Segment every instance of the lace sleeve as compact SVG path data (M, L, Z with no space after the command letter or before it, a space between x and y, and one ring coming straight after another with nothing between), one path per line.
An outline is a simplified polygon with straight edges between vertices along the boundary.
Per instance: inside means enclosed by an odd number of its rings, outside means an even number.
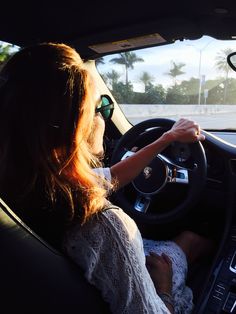
M94 171L95 172L103 178L104 178L108 181L111 182L111 173L110 168L106 167L107 168L95 168L93 169Z
M102 293L104 300L110 304L111 311L118 314L125 313L149 313L147 314L156 313L169 314L168 310L162 301L156 293L155 288L147 270L145 264L145 258L141 235L134 221L119 208L111 208L98 215L81 227L79 225L75 226L69 230L65 238L64 245L66 252L76 263L84 269L87 280L98 288Z

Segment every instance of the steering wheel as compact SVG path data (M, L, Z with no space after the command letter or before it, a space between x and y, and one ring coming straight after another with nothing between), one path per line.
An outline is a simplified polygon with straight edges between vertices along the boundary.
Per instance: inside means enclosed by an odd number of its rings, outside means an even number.
M185 144L174 142L171 146L156 156L150 164L146 166L143 170L131 183L117 191L113 196L113 202L120 207L134 218L143 222L149 223L162 224L171 222L184 216L198 201L205 185L206 180L207 166L204 148L200 142ZM111 166L124 159L129 157L135 153L132 148L141 144L140 148L145 146L155 140L172 127L175 121L168 119L161 119L157 118L147 120L135 125L122 136L116 145L111 158ZM182 185L186 191L184 197L171 208L163 209L161 203L156 202L157 196L165 194L170 185L173 191ZM167 195L165 202L172 198L172 195Z

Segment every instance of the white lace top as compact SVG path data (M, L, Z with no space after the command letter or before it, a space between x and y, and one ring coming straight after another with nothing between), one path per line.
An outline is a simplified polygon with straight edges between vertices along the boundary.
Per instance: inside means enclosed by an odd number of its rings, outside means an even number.
M145 258L142 239L139 231L134 221L120 209L114 207L99 214L81 227L79 224L72 227L68 232L65 238L64 247L66 252L85 272L85 276L90 283L94 285L100 290L105 301L109 303L112 313L123 314L123 313L132 314L151 313L170 314L165 305L157 294L153 283L145 265Z
M191 289L185 285L187 270L187 264L186 257L184 253L177 244L172 241L156 241L142 238L135 222L120 208L111 205L111 207L103 212L99 213L88 222L82 226L78 223L68 230L64 240L64 250L85 272L85 276L89 282L97 287L101 292L104 300L108 302L112 313L123 314L140 314L145 313L152 314L161 314L170 313L156 292L154 285L145 265L145 255L148 255L151 250L158 254L165 253L171 258L172 262L173 275L172 282L172 293L174 300L175 314L191 314L193 307L193 297ZM100 168L95 170L102 176L104 176L109 180L111 179L110 168Z

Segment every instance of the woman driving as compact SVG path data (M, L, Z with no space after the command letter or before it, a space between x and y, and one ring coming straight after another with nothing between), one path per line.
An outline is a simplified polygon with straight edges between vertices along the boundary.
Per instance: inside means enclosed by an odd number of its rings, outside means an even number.
M42 237L53 245L62 250L82 268L88 281L100 290L104 299L108 302L112 313L191 313L193 307L192 292L185 284L188 265L207 252L209 245L208 240L189 231L185 231L168 241L143 240L135 222L121 209L110 203L108 199L111 191L125 185L134 179L154 157L174 141L188 143L204 140L199 125L187 119L181 119L175 123L173 127L159 138L130 157L108 168L103 168L100 158L103 153L103 137L105 126L105 119L109 119L112 113L112 104L103 104L103 100L91 74L86 69L78 53L72 48L64 44L42 43L19 51L7 62L1 72L0 103L0 158L1 162L0 177L0 188L1 196L25 223Z

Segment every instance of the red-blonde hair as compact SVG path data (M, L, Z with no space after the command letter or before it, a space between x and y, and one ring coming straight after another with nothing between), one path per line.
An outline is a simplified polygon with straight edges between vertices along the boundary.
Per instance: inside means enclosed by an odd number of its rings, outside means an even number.
M106 203L107 188L105 182L94 173L93 167L101 166L98 159L92 153L89 141L92 132L95 107L91 78L78 53L72 48L64 44L44 43L20 50L10 59L1 72L1 76L5 80L0 89L0 159L1 163L0 176L0 191L9 198L14 198L20 201L32 192L38 179L42 182L47 195L52 204L56 204L58 200L58 194L65 200L68 206L67 218L71 221L79 216L83 223L95 213L103 209Z

